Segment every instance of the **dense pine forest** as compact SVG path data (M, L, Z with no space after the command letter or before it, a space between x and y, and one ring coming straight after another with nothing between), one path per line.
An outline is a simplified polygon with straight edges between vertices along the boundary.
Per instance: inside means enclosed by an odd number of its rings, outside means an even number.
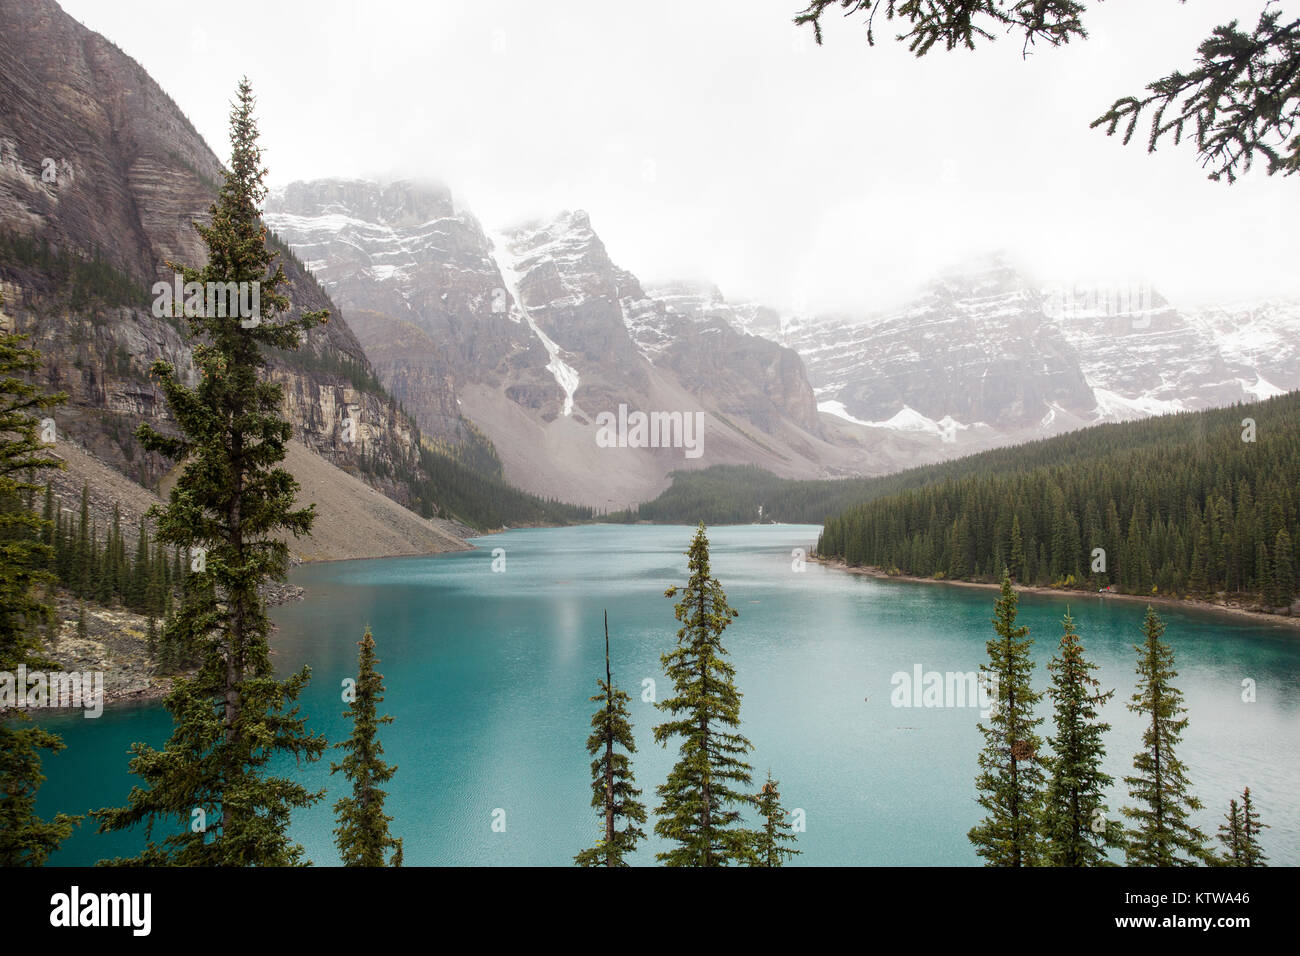
M878 479L851 479L804 481L781 478L762 468L752 465L716 465L705 469L673 472L671 486L653 500L608 516L608 521L632 523L639 521L668 524L742 524L765 520L795 523L820 523L824 517L870 497L878 484L901 480L901 474ZM893 490L901 490L906 484L898 484Z
M880 477L810 480L784 479L756 466L719 466L673 473L673 484L658 497L629 510L609 515L606 520L625 522L645 521L667 524L743 524L764 521L819 524L855 506L931 484L991 473L1021 473L1048 466L1085 462L1098 456L1140 449L1152 442L1196 442L1213 418L1216 428L1235 421L1240 436L1240 419L1254 414L1262 405L1254 404L1204 412L1189 412L1132 422L1101 425L1020 445L999 448L937 464L921 466Z
M180 551L151 539L148 527L143 521L136 530L136 544L129 554L118 508L105 528L99 528L90 515L88 489L83 489L79 514L68 513L58 506L51 488L47 484L42 514L43 540L50 550L48 567L60 585L77 597L106 606L119 605L135 612L153 617L170 616L175 589L185 580L187 572Z
M943 468L930 483L859 504L827 520L817 549L820 555L898 573L966 580L996 580L1004 566L1021 583L1062 587L1108 587L1130 593L1204 596L1222 592L1253 596L1269 607L1290 607L1296 592L1297 486L1300 481L1300 392L1257 403L1090 429L1022 448L976 456ZM1010 468L992 467L991 458L1012 459ZM991 465L971 471L969 465L982 461Z
M421 466L428 480L411 477L413 489L422 505L420 511L426 517L436 514L441 517L454 518L478 529L492 529L520 525L567 524L593 518L593 509L542 498L514 487L497 474L447 453L421 446L420 452Z

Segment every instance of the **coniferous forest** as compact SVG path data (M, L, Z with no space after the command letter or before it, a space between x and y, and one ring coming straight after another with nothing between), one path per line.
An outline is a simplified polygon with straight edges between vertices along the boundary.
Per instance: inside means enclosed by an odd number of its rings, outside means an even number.
M117 508L107 527L98 529L91 518L87 489L83 489L80 512L74 513L58 507L51 487L47 484L41 517L45 530L44 538L51 555L49 566L59 584L75 597L106 605L119 605L137 613L159 618L170 616L176 591L181 586L189 570L180 552L151 538L148 525L143 520L134 531L136 543L129 553Z
M1300 394L1292 393L1255 404L1093 429L1047 441L1018 455L1019 448L997 453L1018 463L1009 469L949 474L921 486L856 505L826 520L817 549L822 556L902 574L961 580L995 581L1005 566L1018 583L1173 596L1242 595L1270 608L1289 608L1296 595L1298 513L1296 491L1300 486Z

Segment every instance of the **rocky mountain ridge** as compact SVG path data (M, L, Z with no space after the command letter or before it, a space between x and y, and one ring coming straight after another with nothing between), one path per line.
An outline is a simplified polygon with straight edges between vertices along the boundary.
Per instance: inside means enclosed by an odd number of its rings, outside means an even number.
M173 277L168 261L200 265L207 253L192 223L205 220L221 177L221 164L174 103L136 62L105 38L82 27L52 0L0 0L0 293L0 324L29 334L44 358L43 383L69 393L69 404L53 413L59 427L134 480L153 486L169 464L139 450L132 435L140 420L168 428L169 412L147 369L156 358L168 361L184 376L194 376L190 346L180 321L153 315L149 291L154 281ZM272 356L272 376L285 385L285 409L299 439L313 452L363 478L400 503L414 507L411 478L420 472L419 431L382 389L359 340L319 284L286 247L281 247L294 312L329 308L331 321L310 333L301 352Z
M806 318L784 315L757 332L796 349L806 362L821 409L866 425L962 434L982 430L1022 440L1054 434L1095 423L1233 404L1300 388L1300 302L1283 300L1209 309L1180 309L1146 284L1064 287L1038 284L997 255L989 255L936 279L927 293L906 306L880 315L829 315Z
M489 236L468 210L457 207L446 187L432 184L323 180L289 185L268 202L267 220L312 268L334 298L358 316L360 335L386 384L424 427L454 442L459 428L444 412L453 405L495 443L510 480L531 491L620 508L664 488L673 469L695 465L673 447L602 447L599 420L621 409L710 416L704 464L754 462L791 476L826 475L828 465L848 469L854 452L827 437L800 359L793 351L647 293L633 273L614 264L585 211L566 211ZM432 377L445 388L418 387Z

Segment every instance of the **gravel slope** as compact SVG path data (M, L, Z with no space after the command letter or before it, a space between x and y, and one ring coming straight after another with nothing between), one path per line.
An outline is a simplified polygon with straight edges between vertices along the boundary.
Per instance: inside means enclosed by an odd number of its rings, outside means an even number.
M469 549L463 538L472 532L455 523L437 519L427 520L409 511L359 480L316 455L296 441L288 442L285 466L301 484L299 499L303 504L315 502L317 516L311 536L287 540L292 554L302 561L339 560L437 553ZM37 481L52 479L62 507L76 513L83 483L89 485L92 508L100 529L105 528L115 502L121 507L123 531L131 553L139 517L148 507L163 500L156 494L132 481L80 447L65 441L52 449L66 464L66 471L42 473ZM164 481L163 494L169 490L173 477Z

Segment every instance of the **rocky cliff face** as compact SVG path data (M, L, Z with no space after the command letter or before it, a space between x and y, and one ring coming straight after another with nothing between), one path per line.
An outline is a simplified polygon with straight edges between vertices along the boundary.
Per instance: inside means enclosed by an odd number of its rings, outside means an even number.
M1247 397L1219 350L1214 335L1179 312L1155 290L1136 285L1122 294L1088 289L1073 289L1049 307L1049 318L1069 343L1076 361L1092 389L1098 418L1131 417L1130 412L1185 409L1227 405Z
M441 185L402 182L384 185L355 180L324 180L293 184L269 198L266 221L289 241L338 303L350 312L362 344L387 386L430 434L455 441L461 421L457 384L507 385L535 394L533 404L558 406L560 398L545 372L545 349L523 322L492 256L492 244L473 215L457 209L449 191Z
M692 383L693 392L709 399L725 413L744 415L766 431L779 427L779 419L788 419L812 435L825 437L814 394L798 352L742 330L778 318L774 310L731 306L716 287L700 283L676 282L651 287L648 308L646 298L636 296L631 279L628 323L640 348L658 366L672 369L682 381Z
M4 226L83 250L99 249L126 273L149 277L168 258L192 263L202 256L202 246L189 223L210 204L220 177L220 164L178 108L137 63L103 37L84 28L50 0L3 0L0 4L0 220Z
M5 285L4 321L31 336L44 355L47 383L70 393L70 403L53 417L103 458L141 481L155 482L165 464L140 453L130 435L141 419L167 424L165 402L146 372L153 359L164 358L186 374L193 374L191 353L180 323L152 316L149 288L156 279L171 279L167 261L201 265L206 251L192 223L205 218L221 178L221 164L172 101L137 64L106 39L83 28L51 0L0 0L0 236L9 237L0 260L0 278ZM284 257L294 311L331 309L331 321L310 334L302 352L273 357L273 375L285 384L285 408L305 444L334 463L358 471L400 502L411 501L405 482L395 476L418 466L415 429L372 384L374 372L345 318L296 258ZM358 423L358 441L343 439L342 422L350 413ZM382 480L363 470L388 472Z
M584 211L562 212L550 220L526 224L502 234L495 252L497 264L524 319L546 351L549 359L547 367L565 395L561 414L572 414L575 407L584 411L588 417L614 405L643 397L649 384L648 369L625 327L620 302L628 277L613 264Z

